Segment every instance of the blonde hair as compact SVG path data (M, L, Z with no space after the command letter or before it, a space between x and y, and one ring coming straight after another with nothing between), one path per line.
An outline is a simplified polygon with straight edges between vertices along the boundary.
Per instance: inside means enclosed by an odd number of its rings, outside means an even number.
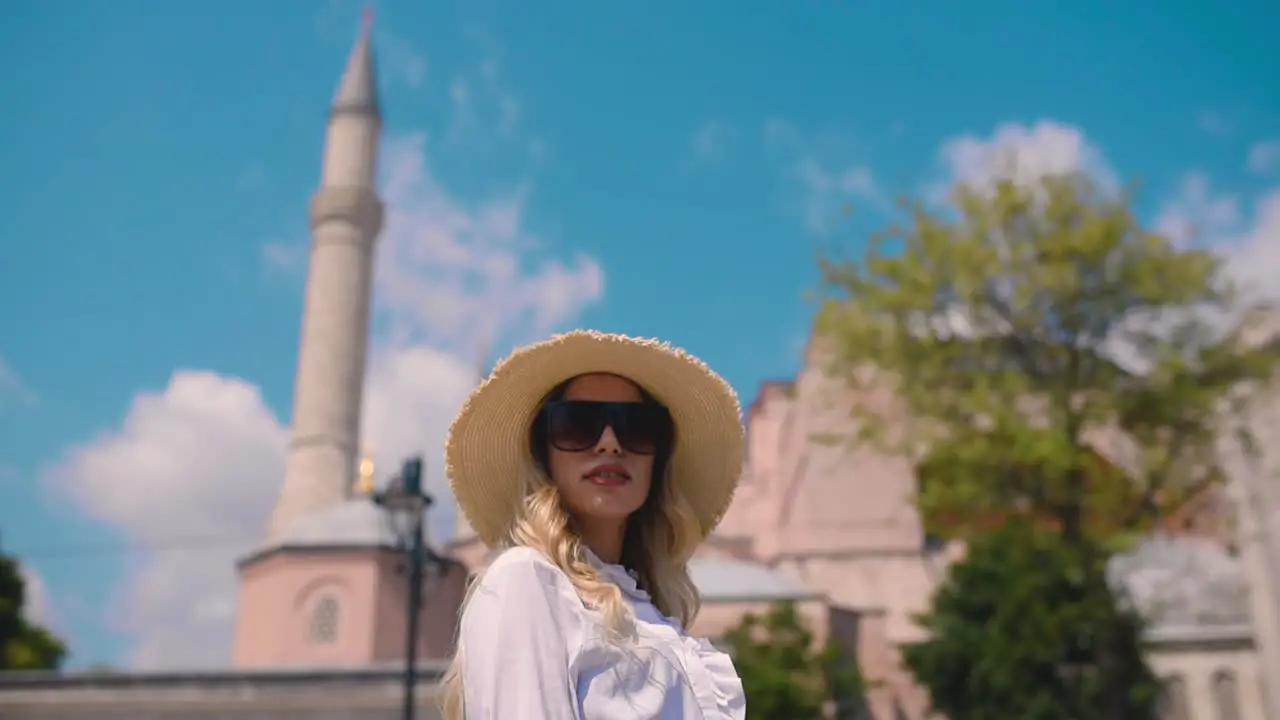
M668 458L662 458L649 497L643 506L628 519L622 562L638 575L639 583L659 611L689 627L699 611L700 596L688 573L687 563L703 536L690 505L671 480ZM538 550L567 576L585 604L602 615L609 638L622 643L630 634L634 617L618 586L604 579L586 557L583 544L572 526L572 519L551 479L539 469L524 479L526 494L521 510L509 529L503 545L509 547L525 546ZM441 681L441 709L444 720L465 720L461 649L459 641L453 658ZM468 590L459 613L459 621L481 579L477 578Z

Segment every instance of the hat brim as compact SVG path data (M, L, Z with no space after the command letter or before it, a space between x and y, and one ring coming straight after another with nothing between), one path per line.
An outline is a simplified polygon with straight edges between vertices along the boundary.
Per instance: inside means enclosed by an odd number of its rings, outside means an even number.
M727 510L740 478L743 463L744 433L737 394L723 379L697 358L662 341L580 330L518 349L498 364L488 378L474 390L451 425L446 444L446 472L457 503L479 538L492 548L502 542L525 497L526 478L537 470L529 445L530 429L545 395L562 382L583 374L610 373L632 380L670 410L675 428L675 445L669 465L669 477L690 504L703 536L709 535Z

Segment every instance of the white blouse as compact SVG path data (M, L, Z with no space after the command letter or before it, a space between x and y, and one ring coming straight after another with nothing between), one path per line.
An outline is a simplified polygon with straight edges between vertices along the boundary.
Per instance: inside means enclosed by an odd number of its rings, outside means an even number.
M704 640L688 637L678 621L662 615L623 567L587 557L605 578L615 583L636 612L636 636L620 642L606 640L602 615L585 606L566 575L537 550L521 547L503 551L481 576L461 619L459 646L466 720L745 720L745 699L741 682L729 657Z

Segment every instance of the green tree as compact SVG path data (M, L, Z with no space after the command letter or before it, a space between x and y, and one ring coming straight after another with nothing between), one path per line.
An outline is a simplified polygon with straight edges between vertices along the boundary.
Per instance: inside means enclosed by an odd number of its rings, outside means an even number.
M989 188L957 187L954 213L909 203L907 221L872 238L864 257L823 260L824 286L829 293L816 326L837 374L861 392L891 391L907 417L887 422L882 404L853 407L860 425L856 439L909 458L917 467L931 459L945 468L943 481L922 483L918 500L923 514L972 519L1019 508L1052 521L1070 538L1084 536L1091 502L1113 515L1094 535L1125 535L1217 480L1217 442L1242 416L1257 384L1271 380L1280 355L1280 345L1242 341L1263 306L1247 305L1224 276L1220 257L1207 249L1181 246L1143 227L1133 215L1128 195L1098 191L1083 177L1063 175L1028 186L1006 181ZM1102 469L1095 439L1119 434L1126 439L1101 452L1118 454L1124 474Z
M1057 532L1037 529L1025 520L1015 520L974 540L965 559L950 568L947 580L937 591L930 612L919 619L930 639L903 648L904 663L930 694L934 709L956 720L1077 720L1084 718L1122 717L1131 720L1153 718L1161 686L1144 661L1138 640L1142 620L1119 607L1109 592L1097 592L1081 581L1075 557ZM1125 691L1119 708L1114 707L1100 669L1092 662L1095 648L1105 645L1110 649L1106 673Z
M66 655L66 649L63 643L47 630L28 621L23 613L26 606L26 588L17 561L8 555L0 554L0 670L40 670L57 669Z
M818 340L830 359L830 372L847 381L855 397L892 398L892 402L858 403L852 408L856 429L850 439L905 458L919 471L918 506L931 534L974 539L1015 515L1060 533L1089 598L1109 594L1103 573L1108 555L1143 532L1161 515L1218 482L1220 440L1235 437L1241 451L1250 451L1253 437L1243 423L1261 386L1271 381L1280 358L1280 343L1249 339L1268 306L1248 302L1229 282L1218 254L1196 245L1182 245L1141 226L1125 193L1102 191L1082 176L1057 176L1026 185L1007 181L984 187L957 186L951 207L937 211L921 203L904 203L906 221L871 238L864 257L823 259L825 300L817 322ZM1115 663L1107 643L1097 643L1090 659L1098 669ZM1113 717L1123 703L1124 687L1112 687Z
M860 712L865 685L855 662L834 642L820 647L792 602L774 603L764 615L748 614L724 636L743 684L747 702L748 717L752 720L808 720L831 716L856 718Z

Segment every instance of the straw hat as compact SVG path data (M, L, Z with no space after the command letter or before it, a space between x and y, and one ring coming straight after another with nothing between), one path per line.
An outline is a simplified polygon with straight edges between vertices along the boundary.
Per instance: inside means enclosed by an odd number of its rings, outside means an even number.
M677 483L696 515L704 538L717 525L730 503L742 469L744 442L739 403L733 388L700 360L664 342L578 329L516 350L494 368L489 377L473 391L450 427L446 447L446 472L459 507L481 540L491 547L500 543L523 501L524 479L537 470L529 445L529 432L546 394L564 381L583 374L606 372L633 380L669 409L674 423L676 441L669 469L671 482Z

